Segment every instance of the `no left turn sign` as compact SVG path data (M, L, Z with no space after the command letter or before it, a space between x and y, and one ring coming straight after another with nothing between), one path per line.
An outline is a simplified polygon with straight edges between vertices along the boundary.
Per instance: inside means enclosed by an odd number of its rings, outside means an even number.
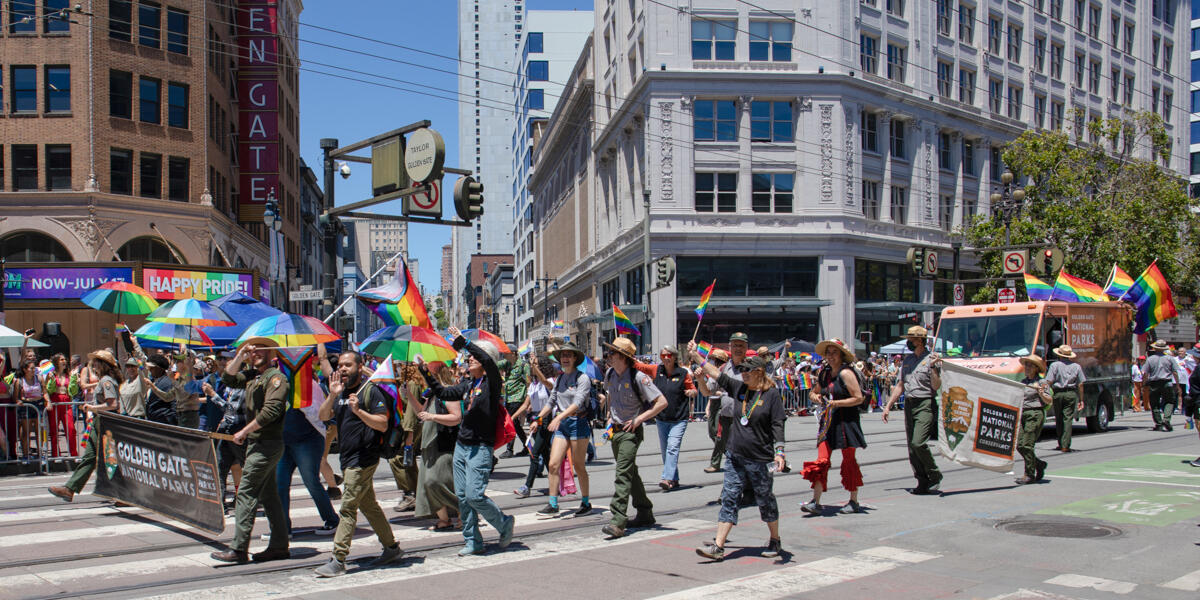
M1024 273L1026 269L1027 259L1026 251L1022 250L1012 250L1003 252L1003 274L1020 274Z

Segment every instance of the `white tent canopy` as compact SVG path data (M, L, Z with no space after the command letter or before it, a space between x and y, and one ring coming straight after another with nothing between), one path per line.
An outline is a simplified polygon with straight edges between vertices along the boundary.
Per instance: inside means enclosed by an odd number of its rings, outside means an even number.
M911 353L906 346L907 339L901 339L882 347L879 351L880 354L906 354ZM954 348L954 344L947 342L943 339L938 338L934 338L934 351L939 352L945 352L947 347Z
M19 332L0 324L0 348L10 348L19 347L23 345L25 341L24 335ZM28 347L48 347L48 344L32 339L28 340Z

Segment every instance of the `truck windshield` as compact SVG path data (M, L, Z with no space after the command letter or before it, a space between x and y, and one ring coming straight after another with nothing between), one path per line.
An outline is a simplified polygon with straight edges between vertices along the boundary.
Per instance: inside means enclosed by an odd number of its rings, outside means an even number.
M1024 356L1030 354L1034 346L1039 315L1035 314L1024 315L1001 315L942 319L937 336L953 345L945 354L950 357Z

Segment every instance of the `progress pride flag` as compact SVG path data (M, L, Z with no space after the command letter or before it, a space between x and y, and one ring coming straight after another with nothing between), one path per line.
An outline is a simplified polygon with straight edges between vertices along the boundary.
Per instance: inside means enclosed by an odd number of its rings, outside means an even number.
M279 195L278 68L278 0L240 0L238 4L238 35L239 57L238 91L239 107L239 162L240 174L238 220L244 222L256 222L262 219L265 202L273 188Z

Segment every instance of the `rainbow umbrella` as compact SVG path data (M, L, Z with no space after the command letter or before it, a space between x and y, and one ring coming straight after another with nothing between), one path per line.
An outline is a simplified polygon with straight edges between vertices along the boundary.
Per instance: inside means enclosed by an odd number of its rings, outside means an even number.
M194 299L182 299L169 301L161 305L147 316L147 320L160 322L194 326L227 326L237 324L222 310L212 306L206 302Z
M184 344L193 346L210 347L215 345L210 337L202 331L199 327L174 323L155 321L149 321L132 334L139 339L174 344Z
M416 356L421 355L426 362L455 360L457 353L447 341L431 329L417 326L403 325L385 327L373 333L359 344L360 351L376 358L389 358L403 362L413 362Z
M81 295L80 300L86 305L95 309L120 315L140 315L152 312L160 305L145 289L133 284L119 281L109 281L95 287Z
M499 336L481 329L468 329L461 331L462 336L469 341L474 342L486 341L495 345L501 353L511 353L509 346Z
M321 320L309 316L283 313L261 319L251 324L233 344L237 346L247 343L275 345L286 348L294 348L332 342L341 339L337 333Z

